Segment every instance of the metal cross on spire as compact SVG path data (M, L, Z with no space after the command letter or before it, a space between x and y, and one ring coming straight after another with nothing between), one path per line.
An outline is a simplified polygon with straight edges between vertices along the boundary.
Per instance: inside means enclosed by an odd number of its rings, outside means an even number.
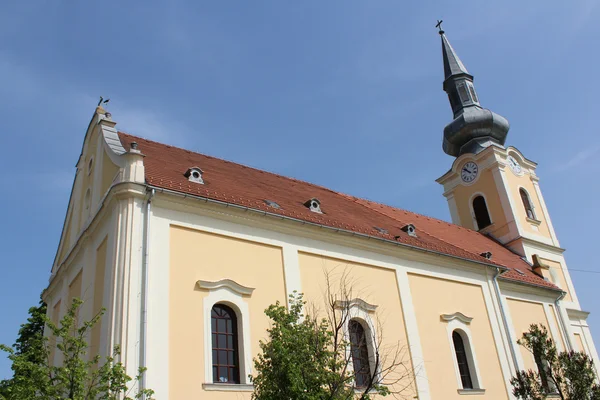
M441 35L445 33L444 32L441 25L442 25L443 21L444 20L437 20L436 28L440 29L439 30L439 34Z

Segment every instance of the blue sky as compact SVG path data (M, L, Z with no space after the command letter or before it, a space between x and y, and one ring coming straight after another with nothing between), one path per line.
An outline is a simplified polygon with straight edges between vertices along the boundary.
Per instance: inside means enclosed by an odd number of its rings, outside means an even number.
M600 109L598 1L561 1L539 0L402 2L398 1L238 1L100 2L43 0L3 2L0 6L0 107L2 147L1 155L0 246L3 262L0 296L1 312L0 343L13 343L20 325L47 282L57 246L83 136L99 95L112 98L108 107L121 130L308 181L449 221L447 204L435 179L449 168L453 159L441 151L442 129L452 118L444 91L440 42L434 24L441 17L449 39L473 75L482 105L508 118L512 126L507 141L539 164L540 184L570 268L600 272L597 259L599 208L600 139L597 115ZM596 338L600 338L600 302L597 295L600 273L571 272L583 309L593 311L589 320ZM10 375L8 362L0 357L0 378Z

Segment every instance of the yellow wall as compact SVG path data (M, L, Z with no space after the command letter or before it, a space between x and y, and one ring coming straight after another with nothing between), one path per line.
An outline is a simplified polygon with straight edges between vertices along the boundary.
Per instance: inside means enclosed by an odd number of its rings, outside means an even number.
M119 170L119 167L114 164L111 160L109 156L104 152L102 162L102 172L100 193L96 194L101 197L104 196L111 185L115 177Z
M96 261L94 279L94 295L93 302L92 317L98 315L103 306L103 296L105 283L104 280L106 268L107 250L107 238L105 238L96 250ZM102 319L93 326L91 333L90 346L90 355L94 356L98 354L100 349L100 341L102 329Z
M471 197L475 192L479 192L485 194L486 203L494 226L494 230L497 236L501 236L509 231L506 225L506 221L492 172L488 170L479 171L481 175L475 183L469 186L461 185L457 186L454 192L454 196L461 223L461 225L471 229L476 229L471 210ZM497 228L500 231L496 232Z
M551 238L548 226L545 220L541 204L532 181L531 180L530 175L526 174L519 176L516 175L509 170L507 170L505 174L511 192L510 194L514 200L515 209L515 217L519 219L521 225L525 231L536 235L540 235L550 239ZM536 219L542 223L536 228L527 220L527 215L519 191L520 187L522 187L528 192L530 200L533 206Z
M349 274L348 286L352 288L351 298L359 298L367 302L378 306L376 313L371 316L372 320L376 326L379 320L383 325L383 331L376 333L382 335L381 347L398 345L402 348L407 350L407 339L404 319L395 271L358 263L306 253L299 253L299 260L302 290L309 305L309 311L314 304L324 317L327 308L325 292L328 288L325 279L325 272L330 274L332 292L340 294L340 284L344 274ZM408 369L412 368L409 352L405 350L406 355L404 362ZM406 387L411 382L403 381L394 388ZM407 393L412 393L412 386Z
M73 279L69 285L68 292L68 307L70 307L74 298L81 298L82 276L82 270L80 270L77 274L75 278Z
M56 338L50 331L49 336L49 341L48 343L50 348L50 352L49 356L50 364L53 364L55 356L56 350ZM58 325L60 318L61 304L61 300L59 300L52 309L52 313L51 320L55 325Z
M170 230L169 303L169 330L170 334L169 363L169 396L173 399L197 398L202 383L205 383L204 364L204 352L204 331L203 298L207 296L207 292L195 289L197 280L217 281L223 279L232 279L241 285L256 288L252 295L244 299L249 304L252 357L256 356L259 350L258 341L265 337L270 322L263 312L268 306L278 300L285 304L286 299L281 248L231 238L175 226L171 226ZM213 399L250 399L250 393L210 392L199 396Z
M582 352L587 353L586 349L583 342L581 335L578 333L574 333L575 341L577 345L578 349L578 351Z
M531 324L541 324L548 328L549 324L544 311L543 304L522 300L508 299L507 302L514 329L514 339L517 340L521 338L524 333L528 331ZM537 370L536 364L532 355L524 346L519 346L523 360L525 365L525 369L530 369ZM552 337L556 341L557 338Z
M545 259L541 259L542 263L548 266L549 268L548 272L550 276L551 281L567 293L564 298L565 301L572 301L572 297L570 293L567 285L564 271L560 262Z
M455 355L453 354L446 322L441 319L441 315L459 312L473 319L469 326L480 372L485 395L473 395L468 398L504 399L508 398L499 358L497 351L481 286L445 280L413 274L409 274L409 279L413 301L423 352L423 356L429 382L432 399L462 399L464 396L457 394L458 384L456 377Z

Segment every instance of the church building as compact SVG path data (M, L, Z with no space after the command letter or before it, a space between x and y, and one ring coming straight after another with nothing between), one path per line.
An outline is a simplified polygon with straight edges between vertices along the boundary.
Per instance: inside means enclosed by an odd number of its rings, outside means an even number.
M354 368L361 362L371 374L373 350L377 345L400 343L407 349L406 365L414 372L410 385L411 396L422 400L477 399L512 399L510 379L519 369L537 369L533 355L516 342L533 322L545 325L559 350L585 351L599 366L598 355L586 320L589 313L581 309L543 194L535 163L515 147L507 146L508 120L481 105L474 81L441 29L445 89L455 118L443 129L443 151L455 159L438 181L448 202L452 223L424 216L308 183L121 132L111 114L98 105L86 131L61 236L47 289L43 292L50 320L59 321L74 297L82 298L81 318L89 319L105 307L106 312L90 333L89 342L93 354L108 355L116 344L121 347L121 359L132 377L139 367L148 367L141 385L154 390L156 399L251 399L253 364L270 323L263 310L278 301L285 305L291 292L303 293L307 302L322 304L328 279L344 274L352 279L354 297L350 302L353 331L367 338L353 359ZM356 383L359 388L365 377L356 372ZM53 363L61 363L61 354L52 353Z

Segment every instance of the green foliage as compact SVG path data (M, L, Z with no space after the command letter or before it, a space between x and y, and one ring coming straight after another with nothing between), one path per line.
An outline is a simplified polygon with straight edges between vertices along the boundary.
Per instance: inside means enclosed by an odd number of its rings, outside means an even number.
M83 301L75 299L59 324L55 324L46 317L44 309L30 309L31 318L22 327L19 338L13 348L3 345L0 348L9 353L14 375L0 394L0 399L13 400L47 400L60 399L83 400L115 400L119 399L128 400L144 398L151 400L153 391L149 389L134 390L145 371L142 367L134 379L127 375L123 364L117 361L120 355L119 347L115 348L112 355L102 360L100 356L88 357L89 346L87 340L92 328L101 318L103 311L89 321L78 323L78 311ZM50 360L51 349L62 356L62 364L55 366ZM44 324L48 327L50 339L43 335Z
M254 361L255 376L251 377L254 385L253 400L277 400L286 399L291 400L352 399L356 397L366 400L370 398L368 393L377 393L384 395L389 393L386 387L374 384L364 390L355 393L352 374L348 369L348 352L350 344L340 338L325 318L320 320L301 314L305 304L302 294L293 293L289 299L289 309L278 302L266 308L265 313L272 321L271 328L267 330L269 340L260 342L261 352Z
M14 354L22 356L25 360L35 364L41 364L46 357L44 350L43 332L45 323L46 305L41 299L37 307L31 307L28 312L30 316L26 323L22 324L14 348ZM12 364L13 378L0 381L0 398L4 397L9 398L11 390L15 383L27 377L27 369L23 370L21 367L22 363Z
M572 351L568 352L558 352L553 341L549 336L546 328L542 325L532 324L529 329L518 342L532 353L538 367L536 371L530 370L517 372L516 376L510 380L513 387L513 393L517 398L525 400L544 400L548 394L558 395L562 400L600 400L600 387L596 382L596 376L592 360L585 353Z

